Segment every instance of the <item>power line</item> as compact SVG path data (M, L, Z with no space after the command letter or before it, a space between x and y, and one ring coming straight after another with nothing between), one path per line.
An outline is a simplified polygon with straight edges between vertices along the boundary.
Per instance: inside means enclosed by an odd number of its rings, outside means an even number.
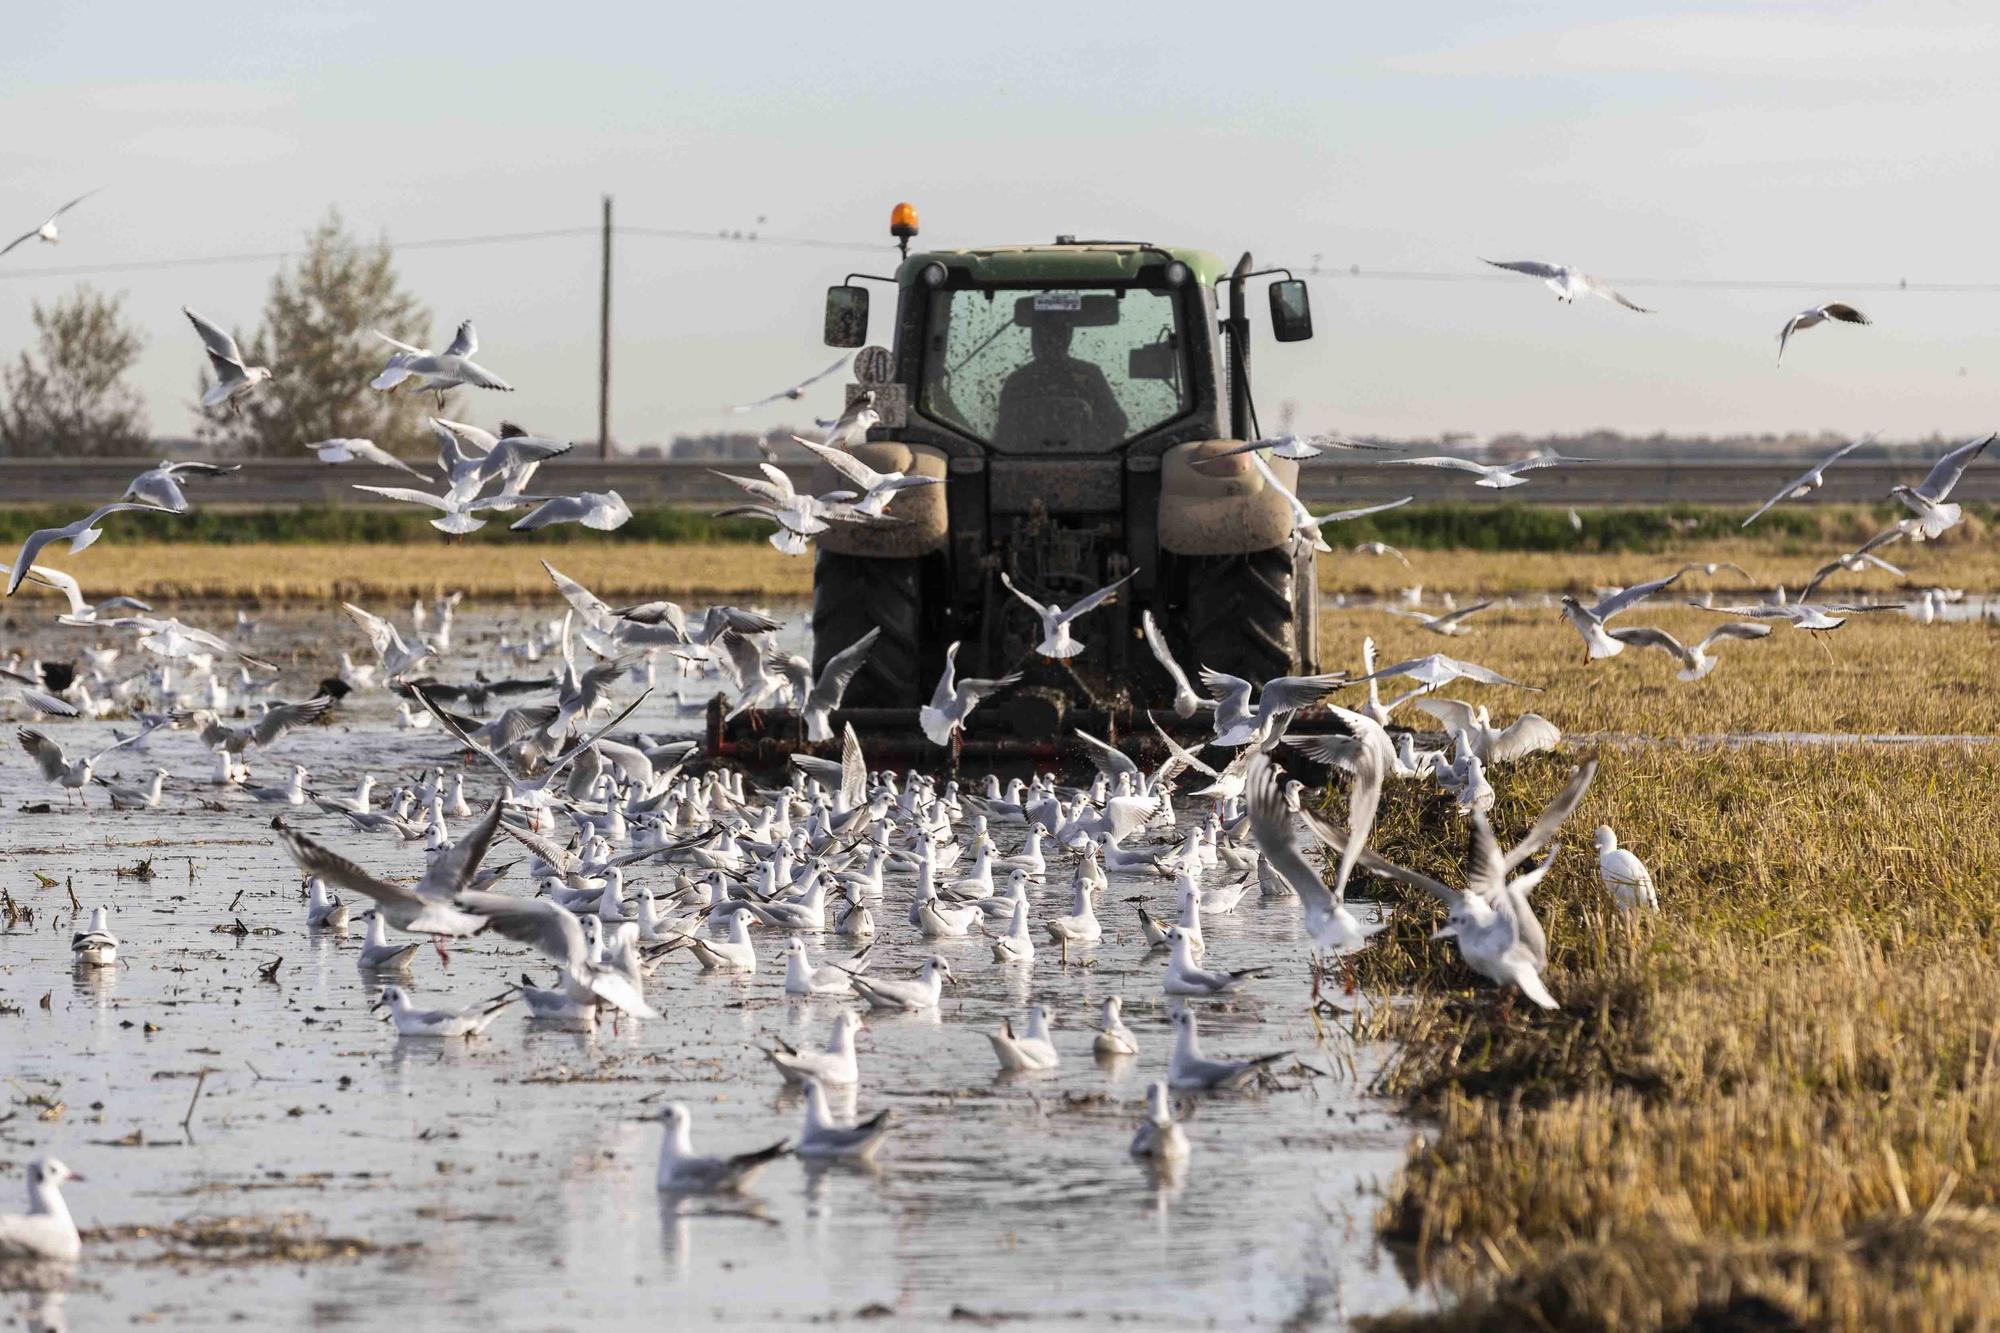
M1611 280L1630 287L1717 291L1781 291L1873 293L2000 294L2000 282L1914 282L1903 279L1829 282L1783 279L1616 277ZM729 228L618 226L614 234L636 237L794 249L880 253L886 248L878 242L807 236L775 236ZM273 263L295 257L302 251L294 249L82 265L0 270L0 280L71 277L218 266L245 263ZM1321 264L1299 265L1309 276L1366 281L1429 283L1518 283L1519 275L1475 270L1403 270ZM441 250L601 235L601 228L584 226L391 242L392 251Z

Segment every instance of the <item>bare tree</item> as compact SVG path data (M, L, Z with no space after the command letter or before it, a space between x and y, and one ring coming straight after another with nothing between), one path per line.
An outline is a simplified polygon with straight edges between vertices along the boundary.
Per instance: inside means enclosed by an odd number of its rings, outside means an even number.
M226 452L295 458L306 444L337 437L365 437L393 452L419 455L429 451L431 437L422 419L436 407L428 395L377 392L367 385L386 363L390 349L373 332L421 344L431 315L398 285L387 240L366 244L349 237L336 211L308 234L304 254L273 277L260 325L251 337L235 334L249 364L270 366L275 379L239 401L240 412L198 413L201 436Z
M136 456L145 452L149 437L140 397L124 380L144 345L143 337L123 318L123 295L105 296L81 285L48 308L36 301L31 309L37 346L0 374L6 400L0 407L0 454L24 457Z

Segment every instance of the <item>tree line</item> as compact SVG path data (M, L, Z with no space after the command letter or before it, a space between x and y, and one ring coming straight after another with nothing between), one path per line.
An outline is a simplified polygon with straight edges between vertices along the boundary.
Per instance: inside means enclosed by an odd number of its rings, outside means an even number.
M388 356L375 331L425 346L432 314L400 287L387 240L364 242L350 235L335 212L308 232L301 255L274 275L256 328L231 330L251 364L270 365L277 374L265 392L251 397L238 415L202 412L197 403L210 381L204 370L189 408L196 421L193 435L221 455L296 458L308 444L334 437L364 437L396 453L427 457L435 447L424 419L438 410L429 394L379 393L366 387ZM122 457L147 453L151 434L140 397L126 380L147 342L126 314L125 297L81 285L60 299L32 304L33 344L0 370L0 457ZM201 360L199 344L189 332L189 360ZM451 415L450 396L440 415Z

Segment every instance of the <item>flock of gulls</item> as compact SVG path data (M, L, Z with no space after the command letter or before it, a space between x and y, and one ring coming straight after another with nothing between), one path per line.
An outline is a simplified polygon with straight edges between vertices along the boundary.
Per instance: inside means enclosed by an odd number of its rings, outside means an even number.
M32 533L4 568L8 598L28 587L61 598L56 624L93 635L68 663L6 657L2 706L41 715L15 737L44 782L70 804L103 803L139 818L164 806L169 781L248 817L299 866L306 929L366 932L357 960L384 1020L403 1041L488 1040L512 1019L570 1030L675 1021L649 998L649 979L663 966L770 979L770 996L833 1001L823 1043L760 1045L773 1076L802 1091L803 1123L752 1152L701 1152L688 1105L663 1108L656 1185L669 1193L739 1192L784 1156L871 1162L897 1129L892 1113L838 1117L827 1098L867 1084L856 1041L864 1016L938 1011L969 958L932 942L976 935L994 967L1032 978L1039 953L1070 959L1140 944L1173 1019L1169 1048L1154 1050L1125 1023L1120 995L1079 1016L1036 1002L984 1035L1002 1072L1046 1072L1080 1056L1154 1069L1128 1152L1173 1171L1192 1151L1177 1099L1253 1089L1289 1052L1209 1052L1200 1041L1201 1000L1269 989L1269 962L1211 951L1202 924L1256 899L1296 907L1312 957L1312 986L1386 924L1350 911L1346 893L1357 870L1417 888L1444 909L1435 933L1502 994L1548 1010L1547 940L1531 899L1599 765L1586 754L1528 830L1507 846L1491 824L1491 770L1560 744L1557 727L1531 712L1497 725L1487 709L1438 693L1459 680L1533 691L1481 664L1437 652L1381 666L1364 640L1361 671L1249 681L1176 659L1149 613L1140 626L1181 720L1206 720L1198 745L1155 728L1166 758L1149 768L1093 735L1074 737L1096 772L1088 782L872 769L838 708L873 639L852 644L821 671L775 645L780 622L755 609L653 602L616 608L546 563L562 619L500 649L526 675L491 680L453 651L456 596L412 607L408 630L365 607L345 607L368 644L360 661L346 650L311 698L279 700L247 611L219 631L184 623L130 597L87 598L75 576L45 560L57 542L83 553L114 516L165 522L191 509L183 485L230 467L172 461L137 476L122 497L69 524ZM1894 489L1911 517L1826 567L1801 596L1719 608L1731 618L1691 646L1654 627L1617 624L1702 565L1561 607L1590 660L1648 647L1670 655L1690 682L1714 670L1718 645L1767 637L1775 620L1821 632L1874 605L1814 601L1827 577L1880 564L1884 546L1935 539L1963 517L1949 493L1992 437L1950 451L1919 485ZM441 511L433 526L453 535L479 528L488 512L525 510L515 529L568 521L610 530L631 515L616 494L536 495L535 469L570 446L505 426L496 434L438 417L434 474L359 439L313 444L326 462L397 468L444 489L360 488ZM794 708L806 739L783 781L759 787L741 770L702 764L692 741L640 733L630 720L665 679L732 696L735 709ZM848 452L875 421L865 393L809 447L852 486L828 496L800 495L774 466L741 481L780 549L800 553L831 523L892 523L895 496L929 479L871 472ZM336 719L349 695L392 691L411 740L446 741L461 761L328 792L283 755L290 736ZM1451 792L1470 834L1454 884L1392 863L1369 845L1382 805L1416 782ZM79 1176L53 1157L30 1166L28 1213L0 1217L0 1257L75 1261L81 1244L60 1189ZM510 387L479 363L469 320L441 354L395 340L375 389L406 394ZM541 962L499 996L418 997L418 966L474 940ZM958 678L955 647L919 724L931 743L950 748L985 700L1017 680ZM206 405L231 411L271 379L217 326L189 311L215 376ZM1119 594L1123 579L1064 607L1005 584L1040 620L1039 655L1062 661L1086 652L1073 627ZM1594 839L1604 891L1623 910L1656 907L1654 882L1641 857L1601 826ZM129 781L100 769L113 753L145 754L164 735L181 736L201 768ZM77 968L115 967L130 947L101 905L73 938ZM1632 304L1597 280L1563 266L1508 264L1558 291ZM1479 486L1516 487L1551 458L1492 467L1445 457L1399 461L1479 472ZM65 744L62 723L117 716L137 724L107 745ZM1316 517L1293 497L1293 542L1324 551L1326 524L1402 503ZM1286 764L1322 766L1345 791L1322 813ZM1296 458L1336 444L1289 438L1244 447L1273 487L1265 450ZM1416 614L1422 630L1455 638L1484 604ZM1110 934L1101 914L1115 889L1136 898L1135 936ZM920 942L921 964L898 973L875 956L883 938ZM1816 488L1845 449L1792 483L1750 517ZM1290 736L1293 718L1323 708L1346 734ZM1448 740L1430 749L1392 716L1409 706ZM282 767L284 781L254 782L251 760ZM1401 557L1373 542L1356 552Z

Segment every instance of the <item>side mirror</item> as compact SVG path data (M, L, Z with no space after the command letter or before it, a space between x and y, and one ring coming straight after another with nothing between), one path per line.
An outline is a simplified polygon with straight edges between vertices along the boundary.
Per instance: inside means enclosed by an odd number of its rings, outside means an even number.
M869 293L866 288L853 285L841 285L828 288L825 311L824 340L828 346L843 348L860 348L867 342L869 307Z
M1303 280L1289 278L1270 284L1269 293L1272 326L1275 339L1280 342L1292 342L1310 339L1313 335L1312 321L1307 285Z

